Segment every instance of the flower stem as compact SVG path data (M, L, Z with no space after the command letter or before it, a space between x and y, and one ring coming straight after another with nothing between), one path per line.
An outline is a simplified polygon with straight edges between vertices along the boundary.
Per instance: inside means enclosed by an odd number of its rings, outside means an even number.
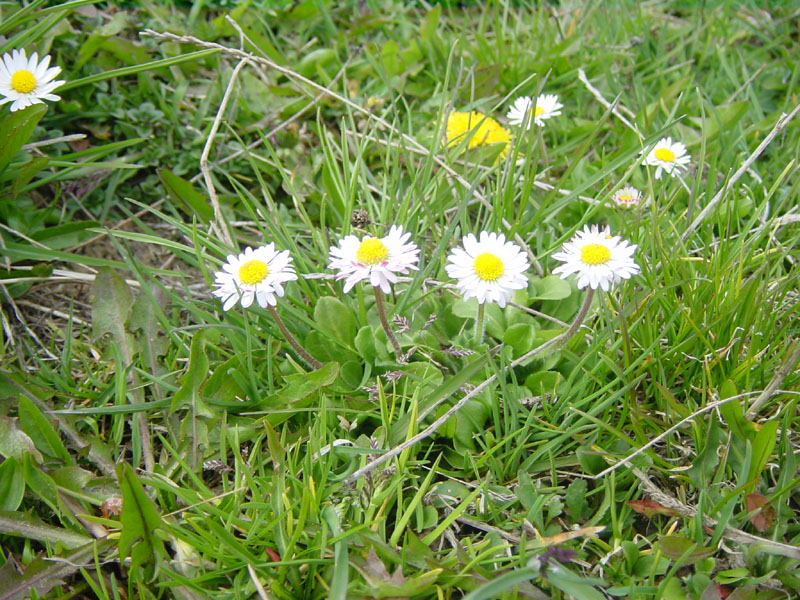
M268 305L267 308L281 331L283 335L304 362L316 370L322 368L322 363L311 356L300 344L295 337L291 334L283 321L273 306Z
M485 303L479 303L478 308L475 327L475 335L474 339L476 346L482 343L484 335L485 313Z
M398 362L405 362L403 359L403 352L395 335L391 328L386 316L385 306L383 299L383 293L379 287L373 286L373 290L375 295L377 311L384 330L394 349Z

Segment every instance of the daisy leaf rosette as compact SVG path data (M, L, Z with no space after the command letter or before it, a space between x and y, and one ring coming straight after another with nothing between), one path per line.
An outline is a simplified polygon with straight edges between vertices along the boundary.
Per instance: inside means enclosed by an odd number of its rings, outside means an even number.
M632 257L637 247L617 236L611 236L609 228L600 229L596 224L590 227L586 225L583 231L578 231L572 239L564 244L561 251L553 254L553 258L564 263L553 270L553 274L560 275L563 280L573 274L578 274L578 289L589 287L594 290L599 288L607 292L612 285L639 273L640 269Z
M506 115L510 125L515 126L522 126L527 121L526 129L529 129L532 122L540 127L544 127L546 120L561 114L562 104L558 102L558 96L542 94L535 99L527 96L522 96L516 99Z
M12 112L23 109L34 104L41 103L45 100L56 101L60 100L60 96L51 93L66 81L53 79L61 72L60 66L50 67L50 55L44 56L42 60L38 61L38 55L35 51L28 59L25 50L13 50L11 54L5 53L0 61L0 105L11 102L10 108Z
M369 281L372 286L378 287L385 293L390 293L392 284L398 282L398 274L403 275L412 270L417 270L419 250L415 243L409 241L411 234L403 231L402 226L392 226L388 234L381 238L367 236L361 239L354 235L349 235L340 240L339 245L330 247L330 262L327 268L337 270L336 279L345 279L343 291L347 293L360 281Z
M526 255L519 246L505 239L505 235L483 231L477 239L474 234L467 234L462 241L462 247L454 248L447 259L448 263L445 268L448 275L457 280L457 287L462 293L465 300L475 297L480 305L487 302L497 303L501 308L505 306L515 291L527 287L528 281L525 272L529 267Z
M684 144L673 140L670 136L662 139L646 153L645 157L642 162L643 165L656 166L655 178L660 179L663 171L675 178L690 162L692 158L688 153Z
M297 279L289 252L276 250L274 244L272 243L256 248L248 247L239 255L229 255L221 270L215 274L213 295L222 299L224 312L230 310L238 301L243 308L248 308L255 300L261 308L277 305L277 297L284 297L283 283Z

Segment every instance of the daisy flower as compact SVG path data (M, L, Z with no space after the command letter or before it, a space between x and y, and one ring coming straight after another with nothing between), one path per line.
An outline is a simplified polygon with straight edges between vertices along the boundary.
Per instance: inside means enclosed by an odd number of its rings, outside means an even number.
M691 156L687 153L686 148L683 143L672 141L671 136L660 140L647 154L641 163L644 165L656 166L655 178L660 180L662 171L664 171L668 174L675 176L690 162Z
M612 197L613 202L620 208L625 209L631 209L639 206L642 201L642 193L637 188L630 186L624 187L616 191Z
M446 123L446 139L448 147L454 147L468 137L468 148L472 149L480 146L498 143L504 144L504 148L500 156L505 157L510 149L511 134L494 119L476 111L468 112L454 112L448 115Z
M595 291L598 287L607 292L612 283L616 284L622 279L627 279L641 271L632 256L637 247L616 236L611 236L608 226L602 230L596 225L590 226L586 225L583 231L578 231L572 239L563 245L562 251L554 254L553 258L564 263L553 270L553 274L560 274L563 280L574 273L578 274L578 288L582 289L588 286Z
M57 101L61 98L51 92L66 82L62 80L52 81L61 72L61 68L57 66L49 68L50 56L46 54L40 63L36 51L28 59L24 50L13 50L11 54L3 54L0 64L0 96L0 105L12 102L10 109L13 112L34 104L41 103L45 100Z
M523 273L530 267L525 254L520 247L511 242L507 242L503 234L490 233L482 231L478 240L472 233L465 236L462 241L463 247L456 247L448 257L448 263L445 268L448 275L457 280L457 286L466 300L474 296L480 305L486 302L496 302L501 308L505 306L515 290L526 288L529 280Z
M379 287L385 293L390 292L390 283L396 283L398 279L396 273L406 274L409 269L417 270L419 248L412 242L408 242L411 233L403 233L402 227L392 226L388 234L382 238L367 236L360 240L356 235L348 235L339 242L339 246L331 246L330 251L331 261L327 268L339 270L336 279L346 278L343 292L348 293L358 281L369 280L372 286Z
M288 251L276 251L274 243L254 249L247 247L240 255L229 255L221 270L215 274L215 284L217 288L212 293L223 300L223 310L227 311L240 301L243 308L248 308L256 299L260 307L274 306L278 303L275 296L284 297L283 283L297 279Z
M545 127L544 121L554 116L560 115L564 104L558 103L558 95L548 95L542 94L537 97L535 101L532 97L523 96L516 99L506 116L512 126L521 126L525 123L527 118L527 127L529 129L532 121L539 127ZM527 116L531 111L531 115Z

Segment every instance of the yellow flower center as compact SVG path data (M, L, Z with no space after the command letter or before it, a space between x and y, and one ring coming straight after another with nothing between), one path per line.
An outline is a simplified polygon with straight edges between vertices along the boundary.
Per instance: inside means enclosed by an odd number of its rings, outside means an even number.
M626 203L632 202L633 201L633 197L629 195L621 195L623 196L619 196L619 201Z
M655 151L655 157L659 160L666 162L673 162L675 159L675 155L670 149L666 148L657 148Z
M263 261L257 260L250 260L239 267L239 277L242 283L250 285L256 284L264 280L269 273L269 268Z
M581 260L584 264L593 265L598 265L607 263L611 257L611 252L606 246L599 244L589 244L581 248Z
M475 258L473 267L476 274L479 278L485 281L495 281L503 275L504 271L504 266L502 261L495 255L488 253L483 253Z
M535 116L538 117L542 115L545 111L544 108L540 107L541 106L536 106L534 113Z
M25 70L21 70L16 72L12 75L10 85L17 93L30 93L36 88L36 80L34 76L30 71Z
M362 241L356 253L356 258L359 263L365 265L370 266L381 263L387 259L389 254L388 250L385 245L380 239L374 238L369 238Z

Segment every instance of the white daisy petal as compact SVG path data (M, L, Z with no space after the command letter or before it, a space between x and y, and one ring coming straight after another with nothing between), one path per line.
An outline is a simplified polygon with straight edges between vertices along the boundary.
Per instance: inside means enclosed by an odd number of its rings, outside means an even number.
M559 103L557 95L542 94L535 99L527 96L523 96L516 99L506 116L512 126L524 126L528 130L533 122L540 127L545 127L545 120L561 114L561 108L563 108L563 104Z
M11 102L10 109L13 112L34 104L40 103L44 100L59 101L60 97L52 93L57 88L62 85L65 81L52 81L61 71L60 67L49 67L50 57L45 55L40 62L35 51L28 59L24 50L13 50L11 54L4 54L0 66L0 93L3 97L0 101L0 105Z
M328 268L338 270L336 278L347 278L343 290L346 294L360 281L368 281L374 287L379 287L385 294L391 291L391 283L397 282L397 273L404 274L411 270L417 270L419 248L412 242L408 242L412 234L403 231L402 227L393 225L386 236L379 238L368 236L360 239L353 235L349 235L339 241L339 245L330 247L330 261Z
M656 167L655 178L660 180L662 172L665 172L673 177L678 175L691 161L691 156L687 153L685 145L679 142L673 142L671 137L667 137L662 139L647 151L642 152L643 157L642 164Z
M457 280L456 286L462 293L465 300L475 297L479 303L494 302L501 307L505 306L515 290L527 287L528 280L524 273L530 267L522 250L515 244L506 241L504 235L483 231L477 240L473 234L467 234L462 241L463 248L454 248L448 257L448 264L444 267L448 275Z
M255 300L263 308L277 305L276 296L280 297L284 296L283 283L297 279L288 251L276 251L274 244L270 244L255 249L248 247L239 255L229 255L219 271L215 275L213 295L223 299L223 310L228 311L239 301L244 309L250 307Z
M631 256L637 245L631 245L617 236L612 236L608 228L600 229L596 224L590 227L586 225L583 231L578 231L572 239L564 244L561 251L552 255L553 259L564 262L551 271L564 279L577 273L578 277L577 285L580 290L586 287L608 291L611 285L639 273L640 269Z

